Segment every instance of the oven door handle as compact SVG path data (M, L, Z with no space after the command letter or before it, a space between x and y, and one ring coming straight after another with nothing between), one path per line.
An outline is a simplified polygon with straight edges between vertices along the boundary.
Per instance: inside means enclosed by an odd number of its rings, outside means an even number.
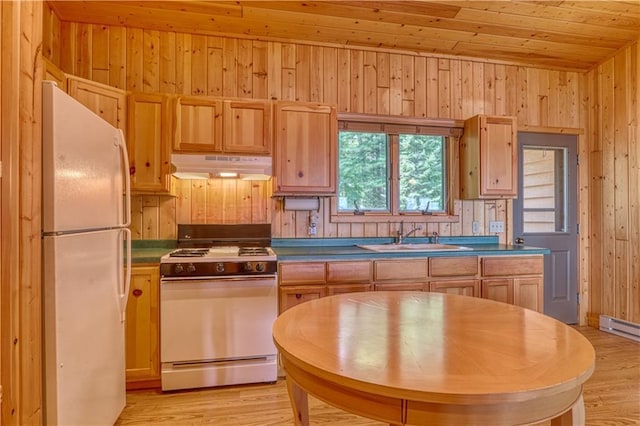
M270 280L275 280L278 276L274 274L275 275L245 276L236 276L214 277L165 277L161 278L161 283L164 282L189 281L190 282L204 281L209 282L230 282L228 281L243 282L259 281Z

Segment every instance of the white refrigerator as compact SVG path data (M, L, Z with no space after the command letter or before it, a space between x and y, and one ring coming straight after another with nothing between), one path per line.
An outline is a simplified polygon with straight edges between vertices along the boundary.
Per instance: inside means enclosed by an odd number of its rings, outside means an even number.
M46 425L113 425L125 405L125 351L124 320L130 280L131 239L130 235L129 170L125 141L121 132L62 91L53 82L45 81L43 87L43 274L44 415Z

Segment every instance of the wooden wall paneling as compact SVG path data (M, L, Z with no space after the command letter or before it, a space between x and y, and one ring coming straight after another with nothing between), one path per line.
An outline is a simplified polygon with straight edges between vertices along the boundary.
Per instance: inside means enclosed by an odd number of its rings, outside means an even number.
M240 180L228 180L234 184L236 192L230 194L230 198L236 201L236 214L228 219L228 223L252 223L252 190L250 181Z
M508 111L510 115L517 116L518 106L518 67L509 65L505 67L504 84L504 109L497 111L501 114L507 114Z
M473 106L472 113L469 115L481 114L485 113L484 98L484 63L473 62L472 65L473 80L472 81L472 92Z
M158 239L159 231L159 223L160 219L159 210L159 196L143 195L142 198L142 221L143 225L142 232L142 239Z
M208 41L206 36L200 35L192 35L191 40L191 67L189 71L191 82L191 95L206 95L208 92L207 85L208 69L207 71L208 61Z
M109 85L124 90L126 89L126 72L127 50L125 46L127 41L126 32L125 28L121 27L109 27L109 67L108 71L109 77Z
M615 307L615 234L615 173L614 144L615 136L614 132L615 110L613 95L614 91L613 66L613 59L601 65L600 70L599 84L602 95L600 107L601 107L599 122L601 128L600 135L602 139L602 198L603 214L601 223L602 241L603 246L601 263L603 268L602 279L602 311L613 314Z
M338 105L338 84L337 63L338 65L337 49L332 47L323 47L322 51L324 67L321 74L323 81L323 92L321 102L327 104L334 105Z
M589 298L590 308L590 312L597 314L603 313L603 287L605 279L609 282L613 277L603 277L604 238L602 231L604 214L603 199L604 178L602 168L602 151L594 151L590 153L590 169L591 173L590 192L591 201L590 218L590 223L593 224L590 235L590 255L594 261L590 263L590 294Z
M463 235L472 235L472 233L467 234L463 234L461 220L462 220L461 216L462 200L453 200L453 214L459 216L459 221L451 223L450 235L456 236Z
M351 86L350 82L351 74L351 58L349 49L338 49L337 53L338 57L337 67L338 85L337 112L346 112L350 111L351 99Z
M323 56L323 48L319 46L311 46L310 51L309 84L308 94L309 96L309 101L323 103L323 91L324 93L322 73L324 69Z
M199 204L203 204L204 216L201 223L214 224L219 224L224 223L224 211L226 207L225 202L225 196L222 181L221 179L209 179L200 182L201 185L194 186L191 188L198 188L201 194L202 199L196 202ZM196 211L200 208L192 203L192 212Z
M92 79L92 62L93 52L91 48L92 46L92 25L90 24L78 23L76 37L77 38L76 49L75 69L73 74L83 78Z
M447 59L439 59L438 64L438 118L449 118L451 115L450 110L450 106L452 102L451 97L451 82L450 61Z
M329 198L320 198L321 205L320 206L321 217L324 218L323 223L323 236L327 238L330 237L335 237L337 234L337 224L330 221L331 214L331 210L330 206L331 202L336 202L335 200L333 201Z
M391 79L390 74L390 54L387 52L376 52L376 74L377 96L377 114L389 114L390 108L390 83Z
M495 82L496 78L495 73L495 64L491 63L485 63L483 68L484 70L484 101L485 113L488 114L495 115L495 105L496 93Z
M186 224L190 223L192 218L191 207L192 203L191 198L191 194L192 184L191 180L185 179L175 179L175 186L176 196L175 200L176 208L175 224Z
M282 77L284 70L282 60L282 43L274 42L269 41L267 45L267 99L275 100L281 98Z
M516 81L517 92L516 97L517 101L516 103L517 107L515 115L519 124L525 124L523 123L533 124L529 117L528 90L528 68L524 67L517 67L517 83Z
M281 78L282 83L281 92L281 100L296 100L296 88L297 84L296 82L297 78L296 73L296 57L297 45L288 43L286 44L282 44L281 53L281 65L282 69Z
M60 52L60 58L59 67L65 72L76 75L74 63L76 40L76 28L77 24L64 21L60 22L60 43L61 47Z
M350 223L338 223L337 226L337 232L336 237L343 238L349 237L351 234L351 228Z
M142 203L143 195L131 195L131 221L130 230L132 234L132 238L135 240L143 239L143 212Z
M207 80L206 84L207 88L207 94L210 96L222 97L223 91L223 46L222 39L218 37L207 37Z
M450 118L455 119L464 119L462 111L462 83L461 85L462 77L462 66L460 60L450 60L450 75L451 85L450 89L451 93L451 104L449 109L450 113Z
M223 97L238 97L237 77L238 77L237 69L238 39L224 38L223 41Z
M391 237L393 232L392 228L391 223L387 222L380 222L378 223L377 224L377 231L378 237Z
M252 84L252 92L253 98L260 99L268 99L268 80L267 75L269 58L268 56L267 42L259 41L253 41L252 46L252 68L251 72ZM319 79L321 74L318 74Z
M439 64L437 58L428 57L426 66L427 92L427 117L431 118L438 117L439 111Z
M175 61L176 65L175 74L175 93L180 94L191 94L191 34L176 33L175 40L176 45L175 48Z
M589 138L582 134L578 136L578 153L579 157L578 178L578 207L579 213L578 222L580 227L578 260L579 298L579 324L587 323L591 303L590 294L590 275L589 270L591 262L590 245L590 236L592 229L592 225L590 221L590 208L591 204L590 187L590 178L591 174L589 156ZM588 95L579 96L578 111L579 127L587 129L591 112ZM578 77L578 93L587 94L589 81L587 74Z
M197 224L202 224L207 223L207 202L208 180L191 180L191 214L190 223Z
M359 50L350 50L350 77L349 81L350 91L350 112L362 112L364 109L364 84L363 77L364 73L363 60L363 52Z
M309 212L305 211L295 211L295 229L294 233L296 238L304 238L309 237L308 232L308 225L309 221L308 216Z
M364 103L364 113L373 114L377 114L377 104L378 106L377 97L378 96L377 89L377 72L376 65L377 57L376 52L369 51L365 51L363 59L363 81Z
M462 80L461 89L462 117L460 118L465 119L474 115L473 90L473 83L474 79L473 70L473 63L469 61L461 61L461 82Z
M628 316L628 305L629 301L628 297L629 289L629 242L625 240L615 240L615 281L611 289L613 294L610 294L614 304L613 316L626 320L631 320Z
M132 28L127 28L126 53L126 90L142 92L144 91L143 77L144 69L144 43L143 30Z
M401 115L413 117L415 114L415 74L414 61L415 57L410 55L402 55L401 69L402 75L401 81L402 85L402 104Z
M640 184L640 129L640 39L636 45L629 48L630 54L628 61L629 65L629 73L628 77L630 84L627 111L629 117L630 175L630 191L629 195L630 205L629 229L630 239L630 264L629 315L630 320L636 323L640 323Z
M142 91L147 93L158 92L160 87L160 67L159 63L160 47L160 35L158 31L152 30L144 30L142 35L143 39L143 51L142 55L143 59L142 66Z
M389 54L389 71L390 75L389 96L389 115L402 115L402 95L403 97L402 88L402 67L403 63L402 60L403 56L400 54ZM354 110L351 112L362 112L359 110Z
M240 39L237 43L236 68L237 75L236 80L237 89L236 90L238 97L247 98L251 98L253 95L253 42L250 40Z
M60 64L59 36L60 34L59 24L59 20L50 7L46 6L43 15L43 41L42 52L43 56L55 64Z
M222 223L230 224L231 223L236 223L236 218L238 215L238 209L239 205L237 193L237 183L238 181L230 179L221 179L222 183L222 189L223 193L221 206L219 206L222 210Z
M158 42L159 44L157 49L158 55L158 89L160 93L176 94L176 89L175 81L176 77L176 34L173 32L160 32Z
M109 27L105 25L92 25L91 47L92 55L92 71L91 69L92 80L109 85L109 32Z
M176 198L172 196L159 196L159 217L158 232L157 239L177 239L176 214Z
M427 61L424 56L414 57L414 74L415 78L414 87L414 102L413 107L415 117L427 117Z
M298 45L296 49L296 74L295 99L298 101L309 101L310 97L310 80L311 58L311 46L307 45Z
M506 100L506 66L501 64L496 64L494 67L494 76L493 83L494 87L493 114L498 115L506 115L506 108L505 104Z
M630 117L627 113L629 87L625 83L629 66L626 55L627 50L621 52L614 57L613 82L613 133L614 137L613 142L614 191L615 208L614 212L615 230L615 240L628 240L629 220L629 153L628 126Z

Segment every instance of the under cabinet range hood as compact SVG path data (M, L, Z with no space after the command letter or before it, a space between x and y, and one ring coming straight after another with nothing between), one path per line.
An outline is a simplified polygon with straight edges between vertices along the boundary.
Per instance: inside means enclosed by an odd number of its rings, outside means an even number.
M173 175L178 178L183 179L233 178L248 180L269 180L272 174L272 158L268 156L213 155L201 154L171 154L171 162L174 168Z

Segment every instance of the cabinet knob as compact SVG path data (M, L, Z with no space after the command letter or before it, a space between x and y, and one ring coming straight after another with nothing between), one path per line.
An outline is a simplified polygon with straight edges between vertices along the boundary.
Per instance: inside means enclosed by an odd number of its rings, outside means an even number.
M140 289L134 289L132 293L134 295L132 296L138 297L142 295L143 293L144 292Z
M304 173L301 171L298 172L298 177L301 178L304 176Z
M299 294L295 294L295 298L298 300L300 300L302 298L302 294L298 293Z

